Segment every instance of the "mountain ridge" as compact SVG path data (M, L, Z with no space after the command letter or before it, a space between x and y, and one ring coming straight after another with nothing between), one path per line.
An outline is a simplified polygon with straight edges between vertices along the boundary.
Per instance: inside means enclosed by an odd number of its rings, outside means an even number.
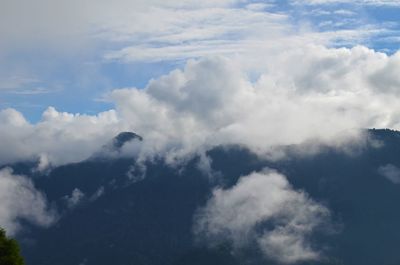
M50 228L29 227L18 236L22 244L22 250L29 264L47 265L54 264L123 264L180 265L193 260L192 264L232 264L279 264L262 255L255 248L235 250L228 240L225 246L210 247L204 242L198 241L193 231L193 220L198 209L205 206L216 188L228 190L235 186L243 176L269 168L284 174L294 190L306 192L310 198L325 205L331 212L334 233L317 234L310 239L315 244L323 246L324 258L319 261L301 262L297 264L331 265L336 264L354 265L361 264L369 265L378 264L388 265L399 264L400 258L396 247L400 241L400 229L396 227L400 219L400 211L396 203L400 198L400 187L380 174L379 168L388 164L400 168L400 133L394 130L367 130L371 137L383 142L379 147L369 143L357 155L349 155L334 149L322 149L320 153L306 156L295 153L288 159L273 161L260 157L244 147L235 145L214 147L206 152L214 178L211 178L198 167L201 158L197 156L177 167L168 165L161 158L138 165L134 158L116 158L102 161L90 160L54 168L47 176L35 176L33 180L37 188L46 194L49 201L56 205L62 218ZM82 201L74 208L69 208L65 200L71 196L75 188L84 194ZM30 169L14 166L14 172L29 175ZM145 178L133 182L129 174L145 174ZM101 187L103 193L95 199L91 200Z

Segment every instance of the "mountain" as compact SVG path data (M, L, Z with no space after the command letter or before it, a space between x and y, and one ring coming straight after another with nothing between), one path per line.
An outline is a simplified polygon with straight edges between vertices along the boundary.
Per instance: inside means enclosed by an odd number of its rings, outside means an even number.
M325 232L310 235L309 241L320 247L324 254L322 260L301 262L297 264L331 265L335 264L354 265L400 265L400 253L398 249L400 242L400 173L396 171L400 166L400 131L371 129L367 131L366 142L350 151L329 147L321 147L319 151L312 154L301 154L298 146L285 147L287 155L284 159L274 160L259 156L244 147L233 145L215 147L207 151L213 178L199 166L202 157L196 155L178 165L170 165L160 158L139 163L132 158L89 159L83 162L61 166L53 169L47 174L32 171L33 163L18 163L12 166L15 173L31 176L37 189L42 191L58 210L60 217L56 224L48 228L40 228L26 224L28 228L18 236L27 265L92 265L124 264L146 265L255 264L280 264L262 253L251 245L238 252L229 240L210 245L197 238L193 228L197 212L208 203L216 188L227 190L238 184L244 176L268 168L284 174L294 190L305 194L314 201L324 205L330 212L330 226ZM143 139L134 133L121 133L112 142L115 149L121 148L126 142Z

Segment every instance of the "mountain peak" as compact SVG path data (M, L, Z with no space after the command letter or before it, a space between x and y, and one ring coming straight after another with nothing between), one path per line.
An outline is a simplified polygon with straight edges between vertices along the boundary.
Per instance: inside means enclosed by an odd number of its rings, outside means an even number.
M140 141L143 141L143 138L139 135L133 132L122 132L113 138L112 142L112 146L114 149L118 149L120 148L126 143L136 139Z
M129 142L134 141L143 141L143 137L133 132L125 131L126 132L121 132L117 135L110 141L106 144L102 146L100 150L94 153L91 157L91 159L108 158L110 154L115 154L115 152L119 153L124 145Z

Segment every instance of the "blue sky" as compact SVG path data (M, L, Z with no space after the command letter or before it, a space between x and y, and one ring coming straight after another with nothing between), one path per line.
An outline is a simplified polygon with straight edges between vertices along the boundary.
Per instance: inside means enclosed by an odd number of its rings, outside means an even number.
M248 52L261 47L280 43L269 43L277 37L299 38L330 47L350 47L361 45L389 54L396 53L400 40L400 1L369 0L349 1L340 0L334 1L311 0L299 1L206 1L200 6L193 1L144 1L116 1L112 3L90 1L84 6L77 1L66 1L61 7L44 0L35 1L34 5L26 1L1 0L0 22L0 32L4 41L0 46L0 109L13 108L23 113L27 119L33 122L39 121L44 110L50 105L67 112L94 114L112 108L112 104L104 100L106 94L115 89L127 87L144 88L149 81L184 65L188 59L208 56L246 57ZM258 78L257 70L250 69L248 74Z

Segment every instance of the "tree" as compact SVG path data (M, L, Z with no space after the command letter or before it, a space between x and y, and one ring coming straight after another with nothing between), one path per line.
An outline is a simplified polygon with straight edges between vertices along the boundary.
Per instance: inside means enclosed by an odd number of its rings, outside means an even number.
M4 229L0 228L0 265L23 265L24 261L21 255L20 254L20 250L17 241L11 238L8 238Z

